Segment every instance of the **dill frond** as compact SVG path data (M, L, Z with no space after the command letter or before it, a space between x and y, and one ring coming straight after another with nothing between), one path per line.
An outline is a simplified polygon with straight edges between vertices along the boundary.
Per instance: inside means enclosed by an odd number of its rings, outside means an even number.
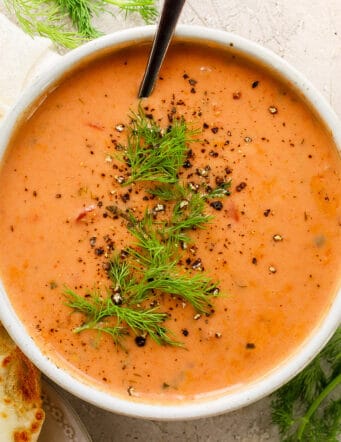
M130 176L125 185L141 181L156 181L162 183L177 183L178 179L178 171L185 161L187 149L187 143L193 140L194 135L197 131L189 130L187 125L183 119L177 120L166 130L162 130L153 119L148 118L140 106L138 112L132 114L130 127L125 154L127 163L130 167Z
M155 5L155 0L102 0L103 2L111 5L116 6L127 15L131 13L138 13L142 18L146 24L150 24L154 23L158 15L158 11Z
M212 220L212 216L208 215L204 212L205 208L205 200L200 194L192 193L187 200L188 204L183 207L182 206L183 201L178 201L175 205L173 210L172 219L172 226L170 229L170 231L190 230L195 228L205 228L206 224Z
M85 41L85 38L75 31L68 29L66 21L66 14L57 5L45 0L4 0L4 3L9 12L15 15L22 29L31 36L38 35L49 38L59 45L69 48L73 48Z
M92 26L91 21L93 15L98 13L101 9L100 5L98 1L90 0L54 0L61 10L68 14L74 26L82 37L89 40L100 36L102 34Z
M322 442L337 442L341 432L341 399L335 399L333 395L339 395L341 386L341 371L339 363L341 358L341 327L339 327L335 334L322 352L300 373L291 381L276 392L272 404L272 420L278 426L283 442Z
M122 301L129 298L129 294L136 283L130 267L127 261L123 260L118 256L113 256L109 262L110 266L108 273L108 275L112 282L112 288L115 293L120 293L122 297Z
M185 186L182 186L178 184L169 185L168 183L163 185L157 186L153 188L148 190L148 193L155 196L163 201L179 201L187 198L189 193Z
M158 13L154 0L49 0L3 0L9 12L16 16L18 23L25 32L32 36L38 35L49 38L58 45L71 49L89 40L100 36L101 32L94 28L91 22L93 16L103 12L108 12L108 5L113 5L126 14L133 13L138 13L147 24L153 23L157 17ZM70 21L73 26L70 27Z
M211 306L211 301L210 297L217 288L216 284L212 283L211 279L204 274L200 274L190 275L179 272L177 268L180 257L177 243L172 232L166 239L162 230L163 239L161 239L159 230L154 227L152 220L152 216L146 213L142 220L129 228L130 231L137 240L132 247L128 250L130 258L133 258L137 265L133 263L131 264L135 271L142 272L140 281L131 291L131 295L130 302L136 303L140 303L152 296L156 291L167 294L180 297L193 306L196 311L200 313L208 313Z
M73 331L79 333L85 330L94 330L110 334L113 338L115 343L119 343L122 338L128 334L127 327L133 331L135 335L144 334L148 335L160 345L172 345L179 346L181 344L171 338L171 334L167 328L162 325L168 317L167 313L159 312L156 308L142 309L132 308L125 306L121 306L115 305L110 296L103 298L96 292L91 294L86 298L79 295L70 289L66 289L64 293L67 299L66 305L76 311L84 314L86 319L84 323ZM116 324L112 324L112 318L116 318Z

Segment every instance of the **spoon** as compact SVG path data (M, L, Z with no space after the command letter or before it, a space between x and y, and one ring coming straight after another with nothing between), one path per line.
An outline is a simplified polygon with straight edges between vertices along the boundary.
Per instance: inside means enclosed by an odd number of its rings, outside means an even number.
M176 24L180 15L183 6L186 0L165 0L156 34L153 41L152 47L142 82L141 83L138 95L139 98L144 98L149 96L152 92L160 69L164 59L174 32Z

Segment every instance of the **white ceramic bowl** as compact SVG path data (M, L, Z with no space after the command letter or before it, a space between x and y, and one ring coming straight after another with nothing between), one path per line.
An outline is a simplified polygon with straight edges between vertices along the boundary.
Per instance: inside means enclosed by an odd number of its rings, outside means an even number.
M6 294L4 287L0 284L1 320L16 343L36 365L46 375L68 391L90 403L114 412L137 417L164 420L178 420L210 416L240 408L270 394L289 380L314 358L326 343L341 322L341 290L337 295L317 330L301 345L293 355L259 380L218 397L174 405L146 404L123 399L100 391L75 378L66 370L57 367L36 345L17 316ZM221 31L191 26L178 26L177 38L188 41L198 41L225 47L242 54L261 63L293 84L312 105L331 132L338 147L341 148L341 126L335 114L325 100L303 76L282 59L270 51L254 43L240 37ZM99 38L67 54L47 73L39 78L33 86L28 89L9 115L2 127L0 138L0 158L2 157L17 121L30 111L30 105L41 99L66 72L70 71L84 59L94 58L99 53L109 53L112 48L129 46L143 41L148 42L152 40L156 27L150 26L130 29Z

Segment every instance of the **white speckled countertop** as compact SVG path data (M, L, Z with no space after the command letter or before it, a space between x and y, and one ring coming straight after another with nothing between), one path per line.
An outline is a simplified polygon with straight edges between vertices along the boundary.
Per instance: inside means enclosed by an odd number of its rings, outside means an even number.
M324 95L341 118L341 0L187 0L180 22L190 24L197 24L229 31L258 42L280 55L304 74ZM270 424L269 397L244 409L225 415L193 421L179 422L164 422L144 421L112 414L101 410L67 394L69 400L79 414L86 426L94 442L126 442L131 441L148 442L203 441L218 442L243 441L248 442L279 441L277 430ZM1 0L0 1L0 117L4 115L18 98L23 89L45 65L57 57L50 42L44 39L32 40L23 35L5 19L1 13L7 14ZM126 21L120 14L113 17L109 15L96 18L95 23L106 33L129 27L143 24L138 17L129 17Z

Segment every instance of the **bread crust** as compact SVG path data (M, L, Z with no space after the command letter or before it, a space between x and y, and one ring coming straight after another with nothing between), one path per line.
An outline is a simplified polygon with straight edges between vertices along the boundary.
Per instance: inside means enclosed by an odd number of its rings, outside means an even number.
M38 438L45 416L42 406L41 393L41 382L40 373L37 369L13 342L1 324L0 325L0 358L1 362L0 373L0 398L2 408L2 412L0 416L0 433L7 430L11 438L7 441L20 442L37 442Z

